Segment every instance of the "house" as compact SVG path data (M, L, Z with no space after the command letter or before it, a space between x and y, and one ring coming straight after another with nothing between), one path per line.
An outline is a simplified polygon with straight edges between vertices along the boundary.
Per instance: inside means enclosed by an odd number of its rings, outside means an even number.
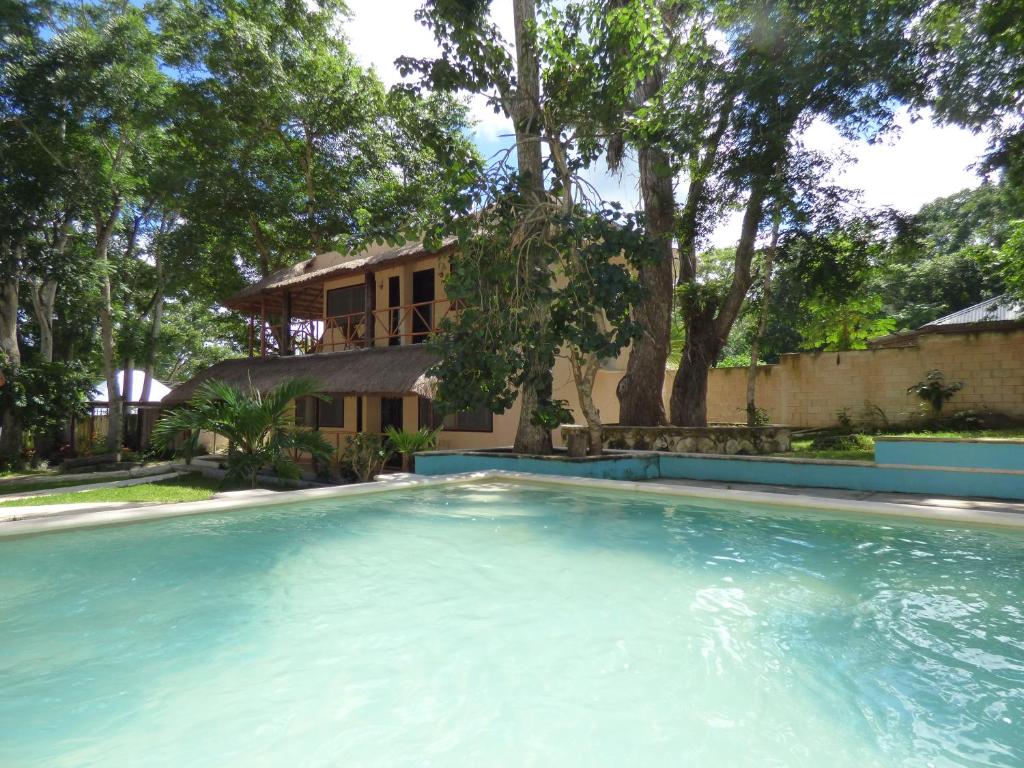
M330 399L327 403L314 400L296 403L296 421L319 430L340 450L348 436L358 432L382 433L389 425L407 431L442 425L430 401L431 383L426 372L438 359L424 344L448 313L455 311L445 293L445 279L456 242L448 239L434 252L415 242L399 247L377 246L351 256L328 252L272 274L222 302L249 317L249 357L219 362L182 384L163 399L164 407L185 404L204 380L219 379L245 388L250 382L262 391L288 379L301 376L314 378ZM485 409L446 416L439 444L440 448L482 448L512 445L519 420L518 402L502 414L493 414ZM578 401L568 365L562 360L555 368L555 396L574 404ZM618 411L614 393L619 374L598 381L605 398L597 404Z
M1007 295L1000 295L978 303L932 321L914 330L895 333L867 341L868 347L873 349L903 346L914 343L922 336L946 334L957 334L1015 332L1024 328L1024 305Z

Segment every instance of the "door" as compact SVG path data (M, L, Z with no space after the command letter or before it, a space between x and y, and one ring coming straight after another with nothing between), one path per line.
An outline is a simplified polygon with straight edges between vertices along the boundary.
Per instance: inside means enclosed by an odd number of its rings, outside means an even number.
M392 346L401 344L401 331L400 327L401 321L401 302L400 279L398 276L391 276L388 281L388 305L391 309L389 313L389 334L388 345Z
M433 302L435 298L435 270L431 268L414 272L412 276L412 297L413 303L412 328L412 343L424 343L433 329Z
M381 431L384 432L390 426L400 431L403 429L403 402L402 398L381 398Z

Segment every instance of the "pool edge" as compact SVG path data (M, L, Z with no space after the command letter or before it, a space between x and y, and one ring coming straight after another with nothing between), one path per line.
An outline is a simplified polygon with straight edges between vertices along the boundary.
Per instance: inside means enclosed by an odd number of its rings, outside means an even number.
M421 487L433 487L499 480L590 489L603 489L682 497L745 502L773 506L864 514L876 517L893 517L1005 527L1024 528L1024 514L1008 509L1002 511L850 499L841 499L804 493L784 494L736 489L720 489L673 483L544 475L506 470L482 470L446 475L424 476L407 475L397 479L385 479L370 483L296 490L245 498L217 499L195 502L141 506L100 511L71 512L35 518L30 517L0 522L0 539L77 529L134 523L176 517L225 512L268 506L278 506L313 500L362 496Z

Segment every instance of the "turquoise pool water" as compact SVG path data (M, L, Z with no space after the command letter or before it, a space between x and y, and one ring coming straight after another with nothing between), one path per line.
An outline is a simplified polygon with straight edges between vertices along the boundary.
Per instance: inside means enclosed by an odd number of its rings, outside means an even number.
M697 500L494 484L405 492L0 541L0 766L600 766L1022 766L1024 756L1024 536L1012 532L740 508L719 509Z

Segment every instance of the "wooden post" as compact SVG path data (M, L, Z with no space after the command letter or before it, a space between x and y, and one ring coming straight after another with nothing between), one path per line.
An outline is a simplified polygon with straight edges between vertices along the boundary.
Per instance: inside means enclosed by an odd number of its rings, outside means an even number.
M254 335L255 315L250 313L248 325L248 355L251 359L254 354Z
M261 303L260 307L261 309L260 332L260 350L261 356L266 356L266 311L265 300L263 296L261 296Z
M374 346L375 330L375 317L374 312L375 308L376 290L375 274L372 272L367 272L365 279L365 298L364 303L365 321L365 329L366 337L364 341L364 346Z
M285 291L283 296L282 307L281 330L280 338L281 348L280 355L292 355L291 317L292 311L292 299L290 291Z

